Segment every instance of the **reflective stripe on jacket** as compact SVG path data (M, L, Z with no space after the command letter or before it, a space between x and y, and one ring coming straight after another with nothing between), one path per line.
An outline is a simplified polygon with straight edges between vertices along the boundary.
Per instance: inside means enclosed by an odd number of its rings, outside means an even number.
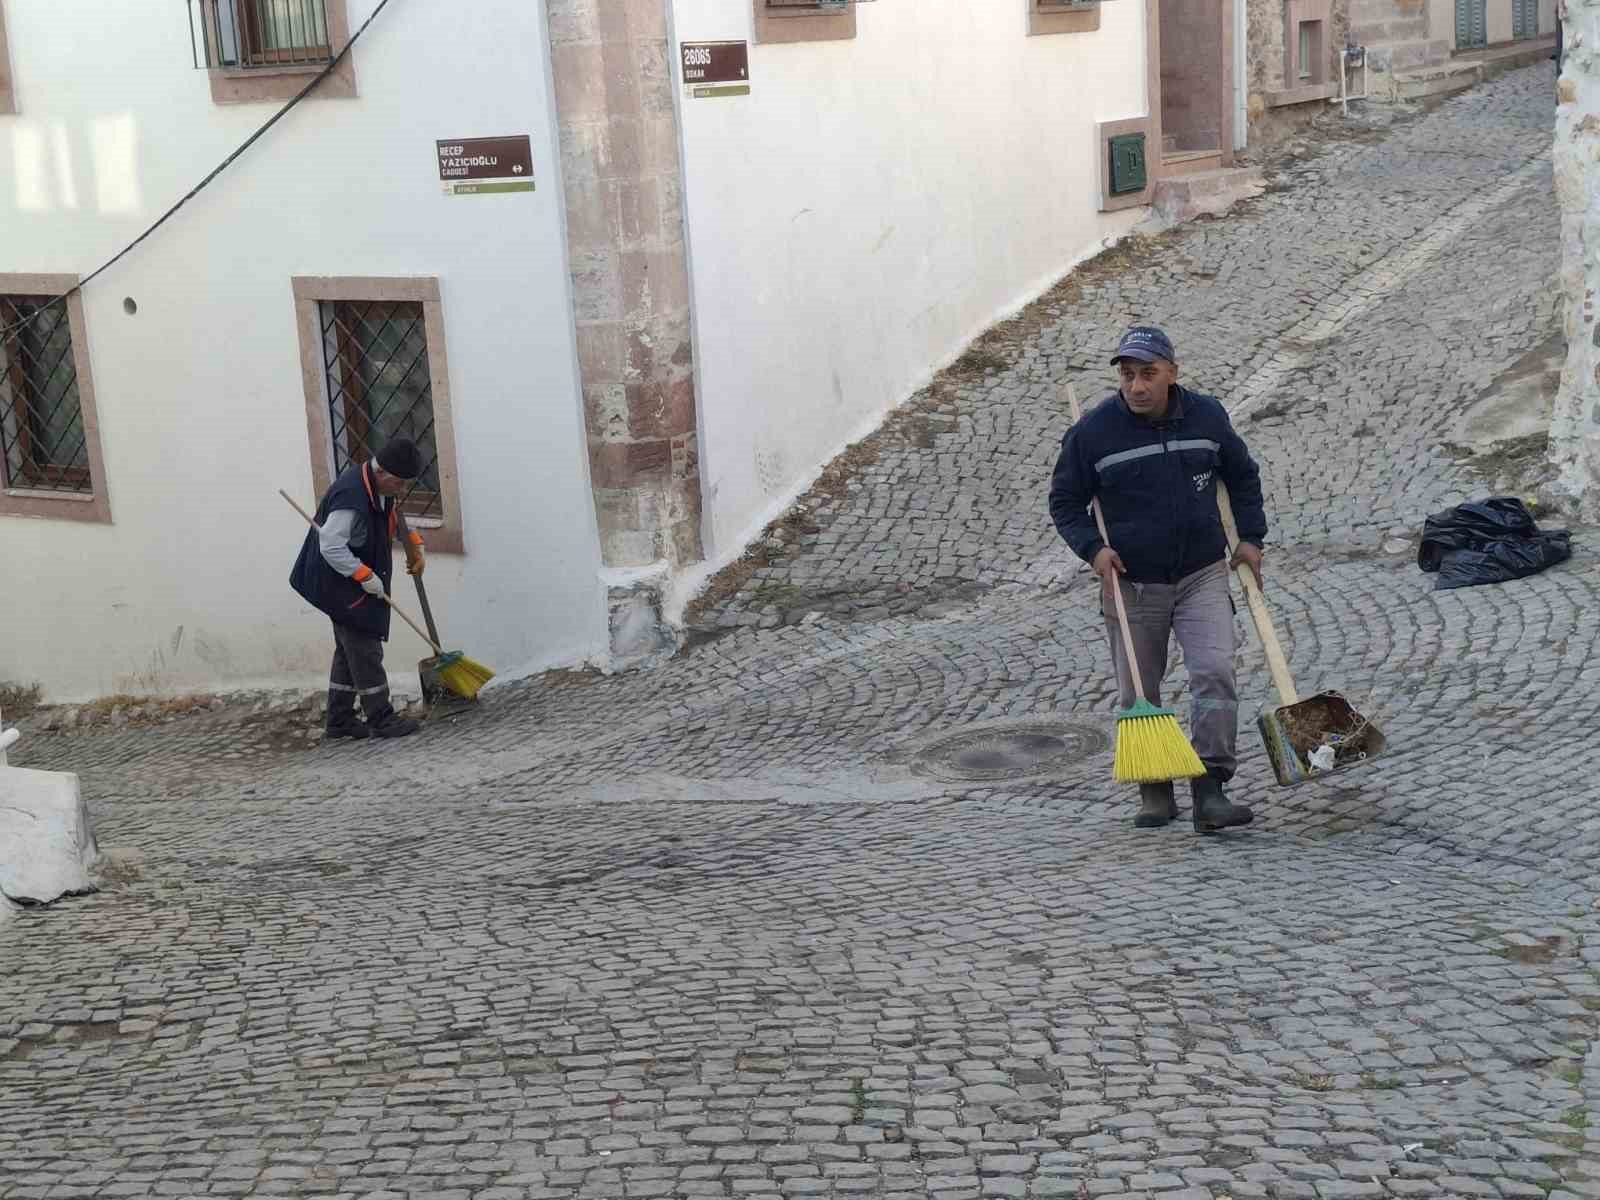
M1051 484L1048 508L1058 531L1077 556L1090 563L1104 545L1088 507L1091 497L1100 497L1110 542L1123 561L1129 581L1170 584L1226 556L1226 542L1217 508L1217 478L1228 484L1242 540L1262 544L1267 532L1259 470L1219 401L1174 385L1166 418L1152 423L1130 412L1118 391L1110 394L1065 435Z

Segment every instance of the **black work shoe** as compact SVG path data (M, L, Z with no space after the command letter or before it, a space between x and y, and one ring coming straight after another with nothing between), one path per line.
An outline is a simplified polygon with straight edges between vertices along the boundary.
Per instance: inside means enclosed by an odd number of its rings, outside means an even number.
M419 731L420 727L417 722L400 716L391 708L369 721L372 737L389 739L408 736Z
M345 717L330 718L325 727L324 740L349 739L364 740L370 737L370 727L353 715Z
M1225 797L1222 781L1208 775L1193 780L1191 785L1193 801L1192 819L1195 831L1204 834L1211 834L1223 829L1248 825L1253 821L1253 811L1247 806L1233 804Z
M1135 828L1159 828L1165 826L1178 815L1173 783L1140 784L1141 808L1134 822Z

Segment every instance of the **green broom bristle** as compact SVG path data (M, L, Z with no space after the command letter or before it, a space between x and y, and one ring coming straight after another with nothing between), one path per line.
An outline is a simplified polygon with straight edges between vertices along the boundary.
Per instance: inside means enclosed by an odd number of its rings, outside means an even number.
M1114 763L1114 778L1119 782L1150 783L1197 777L1206 774L1205 769L1173 713L1139 698L1132 707L1118 714L1117 736Z

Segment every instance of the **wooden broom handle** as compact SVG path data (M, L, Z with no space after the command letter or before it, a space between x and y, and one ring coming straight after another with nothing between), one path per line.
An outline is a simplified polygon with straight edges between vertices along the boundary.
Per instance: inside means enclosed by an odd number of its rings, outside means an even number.
M1252 618L1264 649L1271 674L1283 705L1292 705L1298 702L1298 693L1269 611L1254 573L1248 564L1242 563L1235 569L1244 591ZM1236 553L1240 539L1228 489L1219 477L1217 481L1217 503L1225 533L1229 555Z
M408 625L432 647L437 655L443 655L444 651L405 611L397 606L385 592L383 598L393 612L400 616ZM286 491L279 489L279 493L314 529L320 529L314 518L303 509Z
M1110 584L1130 675L1137 696L1149 703L1149 697L1145 689L1137 661L1129 622L1122 593L1120 579L1113 577ZM1101 539L1107 549L1111 549L1102 510L1097 496L1091 496L1091 506ZM1081 410L1073 385L1068 383L1064 386L1075 425L1081 420Z

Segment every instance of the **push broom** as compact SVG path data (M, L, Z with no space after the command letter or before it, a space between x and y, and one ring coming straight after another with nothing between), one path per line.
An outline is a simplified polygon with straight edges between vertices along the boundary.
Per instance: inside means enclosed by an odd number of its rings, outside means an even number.
M1120 581L1112 578L1111 587L1125 655L1136 696L1133 706L1118 713L1113 778L1124 783L1155 783L1202 776L1207 771L1179 725L1175 712L1155 706L1149 699L1137 661ZM1102 542L1111 547L1099 499L1092 496L1091 505ZM1074 387L1068 383L1065 388L1075 424L1081 420L1081 411Z
M447 652L402 609L386 593L383 598L390 608L432 647L437 657L429 661L441 684L453 693L465 699L475 699L483 686L495 676L492 670L468 658L460 651ZM315 520L287 492L280 489L279 493L313 528L320 529Z

